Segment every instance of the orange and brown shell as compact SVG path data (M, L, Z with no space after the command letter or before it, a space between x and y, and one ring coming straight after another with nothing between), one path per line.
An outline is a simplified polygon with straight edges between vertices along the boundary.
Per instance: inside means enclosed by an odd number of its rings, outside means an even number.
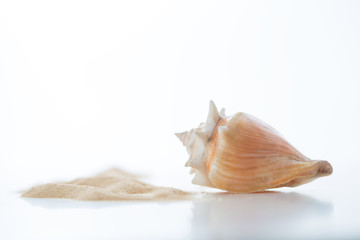
M236 193L256 192L272 188L285 187L295 187L309 182L319 177L330 175L332 172L332 167L327 161L317 160L311 160L302 154L285 140L276 130L264 122L246 113L238 113L232 116L226 117L223 109L219 114L214 103L210 101L209 113L205 123L201 123L199 127L186 132L175 134L186 147L190 157L185 166L193 168L191 172L195 174L193 181L194 184L221 189Z

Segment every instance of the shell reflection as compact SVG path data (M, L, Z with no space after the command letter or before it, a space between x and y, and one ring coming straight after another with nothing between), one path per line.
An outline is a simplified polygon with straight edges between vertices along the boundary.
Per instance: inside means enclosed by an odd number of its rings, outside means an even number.
M332 212L333 208L332 204L320 201L302 194L294 193L270 192L265 193L247 194L233 194L225 193L217 195L213 195L206 198L194 201L192 228L191 235L193 239L310 239L314 236L327 236L331 235L330 230L324 223Z

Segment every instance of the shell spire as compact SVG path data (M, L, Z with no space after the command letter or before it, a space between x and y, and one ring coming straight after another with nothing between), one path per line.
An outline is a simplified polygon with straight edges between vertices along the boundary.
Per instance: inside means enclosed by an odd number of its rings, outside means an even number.
M186 132L175 134L186 147L190 157L185 166L191 167L191 173L195 174L192 182L195 184L222 189L232 192L251 192L262 191L266 189L281 187L293 187L307 183L319 177L327 176L332 173L332 167L327 161L311 160L302 154L285 140L281 134L264 122L246 113L238 113L228 117L225 116L225 111L223 108L219 113L213 101L209 102L209 111L206 122L200 124L199 127Z
M209 104L209 110L206 122L200 124L198 128L192 129L188 131L180 133L174 133L180 140L186 148L190 156L185 166L192 167L191 173L195 174L194 178L192 182L195 184L213 187L213 186L208 178L207 173L206 167L204 161L206 153L207 146L215 129L217 124L221 118L219 113L212 99Z
M190 134L187 130L186 132L176 133L175 134L187 149L189 152L188 148L190 144L191 136L191 132Z

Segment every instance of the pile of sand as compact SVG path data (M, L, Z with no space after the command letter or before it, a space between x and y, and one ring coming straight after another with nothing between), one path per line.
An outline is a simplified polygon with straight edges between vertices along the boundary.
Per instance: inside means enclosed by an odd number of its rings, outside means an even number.
M176 189L167 187L160 187L151 185L140 181L133 175L118 169L111 169L92 177L86 178L80 178L69 182L61 183L52 183L36 186L28 190L22 194L22 197L31 198L62 198L80 200L90 200L94 201L109 200L183 200L192 198L193 194Z

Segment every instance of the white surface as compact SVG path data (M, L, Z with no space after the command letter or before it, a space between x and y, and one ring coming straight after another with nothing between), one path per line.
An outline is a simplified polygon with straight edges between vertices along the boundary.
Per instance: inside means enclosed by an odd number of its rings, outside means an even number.
M153 203L139 202L81 202L66 200L22 199L14 195L2 197L0 201L0 231L2 239L100 239L236 239L240 237L266 239L358 239L360 234L357 220L359 211L358 203L360 199L356 197L348 200L345 194L321 194L309 191L308 194L293 192L282 192L236 195L222 194L192 201L176 202L157 202Z
M360 1L73 1L16 1L0 1L0 239L14 239L71 236L76 239L105 236L111 239L137 228L136 237L146 233L154 236L186 238L202 236L206 238L252 233L261 236L278 236L336 238L359 238L359 186L358 174L360 167L359 149L360 121ZM88 175L114 166L145 175L158 184L191 189L199 189L190 184L191 178L183 165L188 157L185 150L173 133L195 127L206 118L208 102L212 98L219 108L225 107L228 114L245 111L267 122L283 134L293 145L310 158L327 160L333 165L334 175L292 190L301 195L279 195L262 200L261 195L239 196L224 200L226 207L222 207L219 199L204 203L126 203L112 204L107 208L105 203L38 202L21 200L14 193L36 184ZM269 205L269 212L264 208Z

